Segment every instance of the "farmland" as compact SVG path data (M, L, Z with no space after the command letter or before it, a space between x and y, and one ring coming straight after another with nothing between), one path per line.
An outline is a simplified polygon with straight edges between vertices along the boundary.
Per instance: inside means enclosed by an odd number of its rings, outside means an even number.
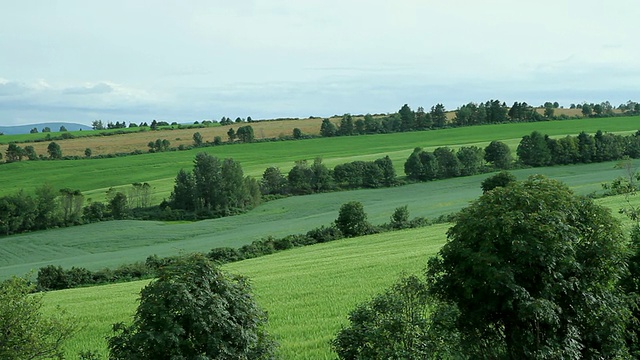
M342 325L346 325L346 315L357 304L367 300L395 281L402 274L419 273L424 267L428 257L434 255L445 240L445 232L449 225L444 224L430 227L348 239L291 250L276 254L226 265L225 269L231 272L245 275L251 279L258 303L269 312L269 332L276 336L281 345L281 354L284 359L324 359L333 358L328 343ZM129 320L134 311L139 290L147 281L59 291L47 293L45 299L48 308L53 309L58 305L68 309L86 326L68 345L67 349L70 359L80 351L97 350L102 354L106 353L105 336L109 335L111 323ZM618 196L598 200L615 211L625 205L623 197ZM636 206L640 202L634 198Z
M31 191L46 182L57 188L65 187L82 190L86 197L101 202L108 187L127 186L135 182L148 182L153 188L153 196L156 203L169 196L176 173L182 168L190 168L196 152L205 151L221 158L233 158L241 163L246 174L258 177L268 166L278 166L285 172L293 166L294 161L321 157L326 165L330 167L349 161L360 160L371 160L388 155L393 160L397 173L402 174L403 164L414 147L433 148L440 146L486 145L493 140L500 140L510 145L514 150L522 136L536 130L551 136L575 135L581 131L592 133L598 130L610 132L629 133L638 129L638 117L619 117L621 118L585 119L529 123L517 123L458 128L418 132L327 138L293 141L280 141L263 143L230 145L190 150L103 159L94 159L71 161L24 161L0 166L4 186L0 190L0 195L10 194L22 189ZM120 135L97 139L111 141L120 141ZM162 132L154 133L154 138L158 138ZM60 142L64 154L65 144ZM138 136L145 133L137 133L129 136Z

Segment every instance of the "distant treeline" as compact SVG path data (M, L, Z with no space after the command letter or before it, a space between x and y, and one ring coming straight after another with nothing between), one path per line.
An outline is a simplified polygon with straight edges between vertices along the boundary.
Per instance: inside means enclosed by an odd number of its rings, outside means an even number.
M457 127L492 124L541 121L570 119L570 116L563 114L556 116L555 112L560 107L558 103L545 102L542 113L538 109L524 102L515 102L510 107L504 102L497 100L490 100L483 103L468 103L455 110L455 115L450 122L447 117L447 111L443 104L437 104L427 111L421 106L415 112L406 104L396 113L384 116L375 116L368 114L356 121L351 114L345 114L337 126L328 119L324 119L321 125L320 132L321 136L328 137L401 132L412 131L432 130L450 127ZM640 103L630 101L615 108L607 101L599 104L587 103L575 105L571 103L571 108L580 108L582 116L574 116L574 118L589 117L640 116Z

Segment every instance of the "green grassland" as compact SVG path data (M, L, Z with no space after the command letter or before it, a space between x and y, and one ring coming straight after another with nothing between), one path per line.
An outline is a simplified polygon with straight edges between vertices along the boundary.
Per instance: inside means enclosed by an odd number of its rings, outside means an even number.
M480 184L488 174L390 188L328 193L285 198L265 203L248 213L236 216L189 223L169 223L153 221L112 221L80 226L42 231L0 238L0 279L13 275L22 275L50 264L60 265L64 267L79 266L94 270L144 260L148 255L170 256L181 252L208 251L215 247L227 246L238 247L266 236L282 237L291 234L304 233L316 227L329 224L336 219L341 204L350 201L359 201L363 203L371 223L380 224L387 222L394 209L400 206L408 205L411 216L422 216L430 219L459 210L481 194ZM601 184L624 174L624 170L616 169L614 162L596 164L563 166L518 170L513 172L518 178L523 179L530 175L540 173L567 183L579 194L587 194L601 190ZM634 163L640 166L640 160Z
M575 135L582 131L593 133L599 129L608 132L628 133L637 130L639 117L620 117L618 118L584 119L528 123L501 124L447 129L432 131L315 139L299 141L281 141L216 147L104 159L92 159L68 161L26 161L1 165L0 169L3 185L0 189L0 196L13 193L22 188L29 192L47 182L55 188L69 188L82 190L87 198L100 201L104 199L105 193L109 187L128 186L135 182L149 182L153 189L153 199L156 203L169 196L175 176L181 168L189 169L197 152L204 151L221 158L233 158L241 163L246 174L258 177L268 166L277 166L287 172L297 160L311 160L320 156L329 167L354 160L372 160L388 155L393 160L397 173L402 174L404 162L415 146L431 149L440 146L486 145L493 140L504 141L515 149L521 137L535 130L554 136Z
M328 343L335 334L347 321L347 314L359 303L366 301L390 285L402 274L420 273L424 268L429 257L434 255L446 240L447 223L429 227L348 239L289 250L276 254L225 265L225 269L233 273L242 274L250 278L258 302L269 314L268 331L277 338L281 345L280 354L283 359L334 359ZM61 306L76 316L85 327L72 339L67 348L69 358L73 360L79 351L94 350L106 355L106 336L110 334L111 323L129 321L136 308L139 291L148 281L138 281L129 283L51 292L45 295L45 303L48 311L55 311L56 306ZM627 204L621 195L597 200L602 204L611 208L618 217L624 220L616 211ZM634 198L633 203L640 206L640 199Z

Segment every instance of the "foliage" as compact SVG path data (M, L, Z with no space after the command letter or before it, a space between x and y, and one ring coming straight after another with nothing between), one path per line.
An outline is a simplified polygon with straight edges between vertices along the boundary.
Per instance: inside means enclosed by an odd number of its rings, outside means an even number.
M338 217L335 221L336 227L347 237L352 237L364 235L373 232L372 227L366 220L367 216L364 210L362 203L356 201L352 201L344 204L341 206Z
M224 273L203 257L194 256L179 261L160 269L159 276L141 291L140 302L132 323L129 327L121 323L114 325L113 329L116 334L109 339L110 359L267 359L274 358L275 344L263 329L267 319L265 313L255 304L248 281L245 278Z
M48 145L47 149L50 159L61 159L62 157L62 152L60 147L59 144L55 143L56 142L52 142Z
M492 163L495 168L500 169L509 169L513 160L511 155L511 151L508 145L500 141L493 140L485 149L485 154L484 158L487 162Z
M67 317L67 313L59 308L53 316L44 315L42 310L43 302L41 295L31 295L33 287L28 284L28 279L15 277L0 283L0 358L5 360L42 359L64 359L63 344L78 330L74 320Z
M537 176L523 182L490 191L458 214L456 223L448 232L448 241L436 257L428 262L428 277L432 293L440 300L454 305L461 311L456 323L466 354L471 357L512 358L623 358L627 356L624 331L628 313L624 297L615 284L625 269L625 240L618 223L607 210L586 199L577 197L562 183Z
M512 174L506 171L503 171L487 178L480 184L484 194L485 193L499 187L505 187L510 184L516 182L516 177Z
M339 359L351 360L362 359L439 359L446 355L441 344L446 342L453 343L456 339L450 336L443 340L437 333L438 325L431 321L429 314L432 306L425 281L415 276L408 276L402 278L390 288L370 301L358 306L349 313L349 326L341 329L333 340L331 344Z

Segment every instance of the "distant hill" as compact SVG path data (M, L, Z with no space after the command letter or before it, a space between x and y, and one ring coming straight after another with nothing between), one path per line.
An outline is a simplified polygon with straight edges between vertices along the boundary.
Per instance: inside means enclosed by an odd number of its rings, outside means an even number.
M6 135L23 134L28 134L34 127L38 129L38 132L42 132L42 128L48 127L54 132L59 131L61 126L64 126L68 131L87 130L91 130L92 128L86 125L74 123L56 122L50 123L42 123L25 125L9 126L0 126L0 132Z

